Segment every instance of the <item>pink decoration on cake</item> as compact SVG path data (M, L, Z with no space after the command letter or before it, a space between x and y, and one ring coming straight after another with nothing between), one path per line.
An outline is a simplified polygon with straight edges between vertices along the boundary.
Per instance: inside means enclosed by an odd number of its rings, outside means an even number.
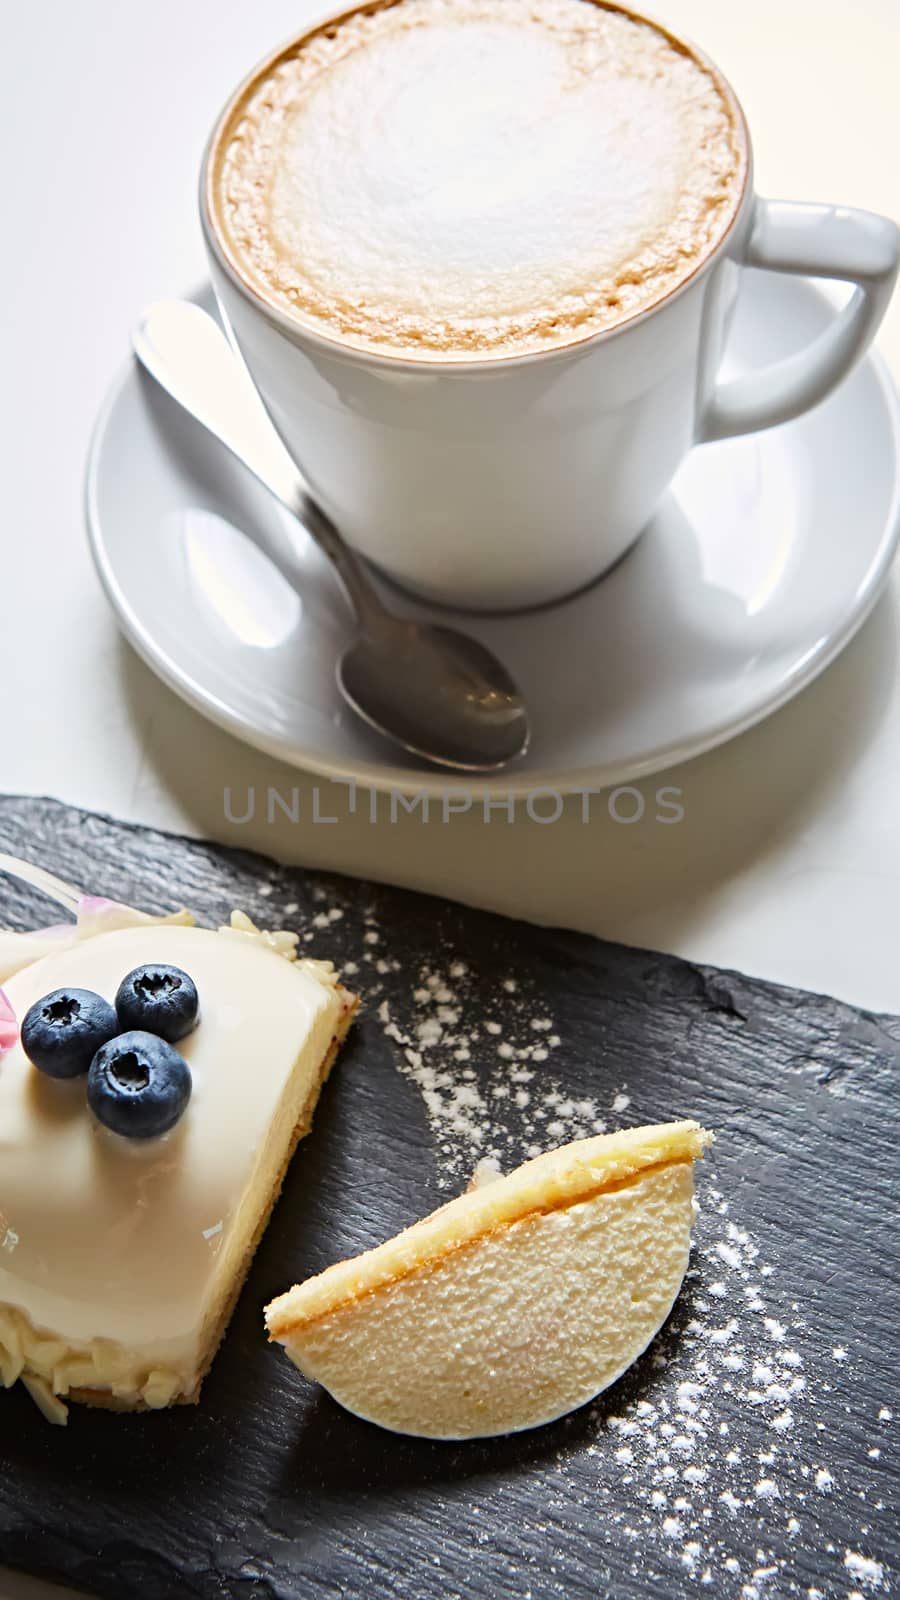
M12 1048L18 1042L19 1032L17 1018L4 990L0 987L0 1055Z

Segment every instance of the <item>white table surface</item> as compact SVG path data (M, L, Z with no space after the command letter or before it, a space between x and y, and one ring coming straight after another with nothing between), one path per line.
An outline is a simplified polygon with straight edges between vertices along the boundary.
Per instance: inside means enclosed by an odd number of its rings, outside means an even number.
M474 812L443 822L369 820L364 806L351 817L343 791L320 783L320 809L337 823L228 824L223 796L302 786L308 812L314 782L209 726L162 687L120 641L88 560L82 517L82 476L88 435L106 388L126 354L130 323L143 301L196 286L205 274L195 203L196 173L206 133L226 93L259 55L323 9L308 0L258 0L252 5L201 0L33 0L4 8L0 93L3 150L2 411L4 514L0 646L4 682L0 792L47 794L130 819L265 850L283 859L370 875L839 995L863 1006L900 1011L900 959L895 923L900 891L900 696L896 668L900 612L900 573L857 640L817 684L763 726L660 779L683 790L680 824L615 825L596 800L586 827L576 800L556 825L484 820ZM656 13L702 43L732 78L754 131L759 189L766 195L839 201L900 215L896 67L900 52L900 0L656 0ZM60 1591L0 1572L0 1600L41 1600ZM900 296L878 342L900 376ZM650 819L655 781L642 784Z

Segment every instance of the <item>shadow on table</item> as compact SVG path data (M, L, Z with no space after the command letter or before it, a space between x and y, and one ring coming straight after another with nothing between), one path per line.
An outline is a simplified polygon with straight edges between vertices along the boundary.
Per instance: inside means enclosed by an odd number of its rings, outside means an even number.
M161 792L179 804L197 834L280 859L445 893L459 900L547 922L622 938L622 922L662 911L671 940L703 918L704 900L801 831L810 829L852 782L887 713L897 669L897 623L886 598L835 664L791 703L750 731L711 753L639 783L646 811L638 825L624 826L611 819L602 792L588 802L589 821L582 825L584 800L570 796L562 819L554 827L530 821L520 803L514 827L496 809L487 824L481 805L444 819L434 808L427 826L419 815L390 819L387 799L381 795L374 820L364 795L352 806L346 786L312 777L240 743L201 718L159 682L123 642L120 657L125 694L146 753L134 806L145 815ZM677 825L657 824L655 794L663 786L679 790L685 815ZM295 822L279 807L271 819L265 813L269 787L285 797L300 792L300 818ZM315 789L320 818L312 813Z

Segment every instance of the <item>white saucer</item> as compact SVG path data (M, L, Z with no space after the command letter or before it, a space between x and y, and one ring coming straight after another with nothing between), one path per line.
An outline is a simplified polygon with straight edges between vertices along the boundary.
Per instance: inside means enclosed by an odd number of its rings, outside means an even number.
M870 355L832 398L806 417L773 431L696 449L680 472L664 506L629 556L604 580L570 601L516 617L460 616L460 624L495 650L517 677L533 716L533 742L527 755L494 779L456 778L406 759L359 723L338 696L333 665L352 629L346 603L322 557L301 533L302 602L239 530L263 518L278 539L292 536L293 520L131 363L119 378L96 426L87 472L87 516L93 559L123 631L150 667L192 706L242 739L309 771L382 789L520 793L540 787L568 791L626 782L709 749L746 729L791 698L829 664L863 623L885 581L900 532L898 399L880 359ZM810 340L831 312L826 294L806 281L749 272L729 348L731 375L770 361ZM425 615L426 608L395 592L396 606Z

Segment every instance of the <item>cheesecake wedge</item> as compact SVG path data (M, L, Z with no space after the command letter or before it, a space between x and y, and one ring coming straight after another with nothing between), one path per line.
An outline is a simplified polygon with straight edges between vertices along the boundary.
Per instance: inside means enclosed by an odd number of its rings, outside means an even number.
M290 1289L267 1306L264 1316L270 1339L281 1344L294 1364L354 1414L396 1432L454 1440L502 1434L546 1423L587 1402L615 1381L641 1354L668 1316L687 1269L693 1213L693 1164L713 1138L694 1121L637 1128L572 1143L532 1159L508 1176L478 1185L387 1242Z
M15 962L14 935L5 935L4 1008L18 1027L44 996L86 991L112 1002L126 974L145 969L188 973L199 995L199 1020L173 1047L187 1064L192 1093L177 1123L158 1137L124 1137L91 1113L92 1073L61 1081L38 1069L19 1038L0 1053L0 1382L23 1381L51 1421L65 1421L67 1399L133 1411L195 1401L227 1324L299 1139L309 1130L316 1102L357 1006L328 963L294 959L296 936L261 934L239 913L219 931L155 921L119 908L83 936L71 924L48 940L58 951L28 960L35 939L22 935L25 964L7 978Z

